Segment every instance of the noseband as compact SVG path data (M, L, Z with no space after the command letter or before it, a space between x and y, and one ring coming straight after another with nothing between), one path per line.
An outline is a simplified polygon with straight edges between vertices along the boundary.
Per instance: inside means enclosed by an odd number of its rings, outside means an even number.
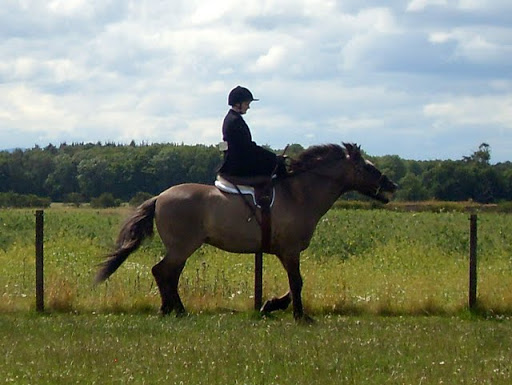
M384 176L384 174L381 174L380 178L379 176L378 182L377 180L378 185L374 194L375 197L377 197L380 193L382 189L381 184L381 182Z

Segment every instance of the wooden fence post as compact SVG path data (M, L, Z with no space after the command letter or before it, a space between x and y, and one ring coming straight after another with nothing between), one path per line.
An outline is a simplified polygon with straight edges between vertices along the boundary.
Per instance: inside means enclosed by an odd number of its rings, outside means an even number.
M470 251L469 274L469 307L472 311L476 307L477 301L477 214L471 214L470 219Z
M43 246L44 230L44 214L43 210L36 210L35 216L36 216L35 242L36 256L36 312L44 312L44 256L43 252L44 248Z
M255 252L255 281L254 286L254 310L259 311L262 306L262 295L263 290L262 286L263 264L263 252Z
M254 308L257 312L261 310L263 303L263 252L269 252L271 244L271 213L270 211L271 199L270 195L260 199L261 209L261 234L262 238L261 245L261 250L255 253L255 276L254 299Z

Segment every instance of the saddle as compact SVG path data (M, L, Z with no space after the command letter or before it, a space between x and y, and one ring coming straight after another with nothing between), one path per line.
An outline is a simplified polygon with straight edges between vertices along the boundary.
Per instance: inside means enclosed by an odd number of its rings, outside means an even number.
M260 208L267 206L272 207L275 197L275 190L273 187L273 178L261 176L249 177L240 177L226 176L219 174L215 182L215 186L220 190L227 193L234 194L251 195L254 205Z
M248 207L260 226L261 230L262 241L261 252L267 252L270 250L271 234L271 215L270 210L273 205L275 197L275 190L273 186L273 178L264 176L238 177L218 174L214 185L221 191L232 194L238 194L243 200ZM251 195L255 206L261 210L261 221L257 221L256 209L252 206L244 199L243 195Z

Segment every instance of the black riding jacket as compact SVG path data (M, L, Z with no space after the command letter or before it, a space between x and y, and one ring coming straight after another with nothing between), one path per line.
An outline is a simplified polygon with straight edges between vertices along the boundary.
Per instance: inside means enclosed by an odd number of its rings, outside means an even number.
M224 162L219 171L222 174L237 176L259 176L261 175L270 176L275 169L277 164L276 154L260 146L253 142L250 130L240 113L230 109L225 118L223 124L223 139L228 145L228 149L225 153Z

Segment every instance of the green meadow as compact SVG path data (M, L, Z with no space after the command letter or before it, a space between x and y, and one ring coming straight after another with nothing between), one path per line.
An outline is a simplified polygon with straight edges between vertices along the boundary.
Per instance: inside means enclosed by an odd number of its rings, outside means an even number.
M330 211L319 223L311 245L302 255L303 293L306 307L310 313L409 315L434 314L455 314L466 307L468 287L469 214L454 212L434 213L430 212L410 213L379 210L356 210L336 209ZM159 297L150 270L163 254L163 247L157 234L127 260L106 284L93 288L92 279L97 265L112 247L121 223L130 212L128 208L109 210L61 208L45 210L45 282L46 306L50 311L103 312L137 310L158 311ZM252 307L253 281L253 256L227 253L204 245L189 260L182 277L180 288L186 308L195 313L220 310L249 311ZM2 312L27 311L34 309L35 278L34 245L34 210L1 210L0 215L0 285L3 300L0 306ZM512 215L482 212L478 217L478 296L480 309L492 314L512 314ZM264 257L264 296L269 297L287 291L287 279L277 259L270 255Z
M45 210L45 315L35 314L34 210L0 210L0 354L0 383L67 383L278 384L396 384L464 383L469 384L508 384L512 382L512 231L512 215L493 213L478 213L478 309L472 313L467 310L469 235L469 214L457 212L405 212L378 210L332 209L320 222L310 247L301 255L305 309L317 322L310 326L296 325L290 310L263 318L252 311L253 277L253 256L226 253L205 245L189 259L179 286L189 317L158 317L159 297L150 270L164 252L157 235L131 256L107 282L94 288L92 281L97 265L111 248L120 225L130 209L95 210L88 208L57 207ZM264 256L264 298L287 291L286 275L274 256Z
M216 312L212 314L194 314L180 319L140 313L108 314L52 314L48 316L13 314L0 316L0 382L19 384L236 384L475 384L509 385L512 379L511 367L512 355L510 320L489 320L454 317L396 317L317 315L315 324L306 326L294 323L288 314L261 320L251 315Z

